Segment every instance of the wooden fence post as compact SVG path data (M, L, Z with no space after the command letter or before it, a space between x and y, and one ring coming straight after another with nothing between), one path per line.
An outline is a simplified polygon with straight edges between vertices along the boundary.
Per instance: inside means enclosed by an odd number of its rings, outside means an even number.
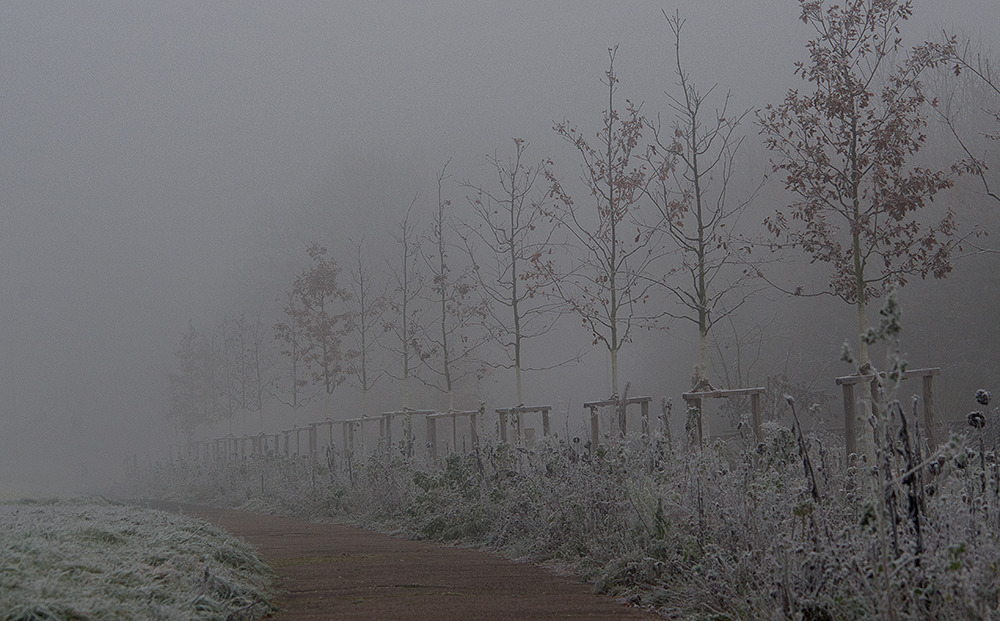
M343 420L341 424L342 430L342 465L345 469L350 465L348 460L349 458L348 429L349 423Z
M763 437L761 428L760 393L754 393L750 395L751 401L751 421L755 440L759 443L763 441Z
M854 390L854 384L845 382L842 386L843 390L844 415L845 429L845 446L846 456L857 453L857 441L856 418Z
M427 430L426 432L427 436L427 443L431 453L432 460L437 460L436 431L436 420L430 416L426 416Z
M506 413L502 410L497 410L498 416L500 437L502 443L507 443L506 417Z
M590 410L591 414L590 418L591 426L591 444L590 451L592 455L595 452L599 441L599 421L597 411L597 406L590 406Z
M924 413L924 427L927 434L929 451L933 452L937 447L937 442L935 432L934 406L933 389L933 373L922 377L922 386Z
M703 422L704 414L702 406L702 398L695 398L690 401L691 407L697 408L697 436L699 451L703 448L704 444L703 431Z

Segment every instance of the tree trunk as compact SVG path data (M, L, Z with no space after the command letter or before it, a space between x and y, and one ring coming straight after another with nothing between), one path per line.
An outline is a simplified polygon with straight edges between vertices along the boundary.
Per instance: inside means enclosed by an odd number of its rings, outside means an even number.
M864 285L863 266L859 256L855 254L855 270L857 293L856 305L858 313L859 339L859 373L866 374L873 371L869 356L868 345L865 339L868 328ZM869 414L873 413L878 415L878 409L875 404L876 395L872 395L871 382L861 382L861 395L862 407L855 410L860 415L855 428L860 430L861 438L861 446L864 451L868 464L874 464L875 455L874 438L868 420ZM859 249L858 234L854 235L855 253Z
M515 238L516 223L515 204L516 198L515 191L516 185L515 180L516 168L511 179L511 190L509 247L511 264L511 302L514 330L514 347L517 403L523 403L522 390L521 342L520 313L519 315L517 280L518 282L517 256Z
M701 328L699 336L699 361L696 373L696 385L703 379L707 379L708 353L708 335L707 330Z
M853 244L856 297L856 305L858 313L859 337L860 344L859 351L859 368L864 369L870 368L870 361L868 347L865 337L868 330L868 325L866 311L866 298L864 276L864 265L860 256L861 252L859 234L854 232L853 239Z
M618 392L618 349L617 347L610 350L612 378L612 394L617 396Z

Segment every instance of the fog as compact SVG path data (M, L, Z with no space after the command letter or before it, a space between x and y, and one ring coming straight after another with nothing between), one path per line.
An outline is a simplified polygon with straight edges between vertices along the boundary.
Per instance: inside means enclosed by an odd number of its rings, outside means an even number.
M268 310L308 261L302 249L313 241L335 249L362 237L384 244L414 196L423 225L436 205L436 176L449 161L447 195L457 210L467 206L459 180L490 183L489 154L506 158L515 136L529 141L529 159L552 158L557 175L573 179L580 169L576 154L551 128L565 118L589 135L597 131L608 94L601 84L611 45L620 45L616 63L621 98L643 103L644 114L670 113L663 91L674 89L671 33L661 12L678 10L687 21L682 44L689 71L701 87L731 92L735 109L759 109L801 83L792 73L810 35L793 0L668 2L367 2L227 3L180 0L162 4L94 1L83 3L4 3L0 8L0 392L0 497L99 488L115 478L126 455L162 459L179 437L167 420L167 377L189 321L205 332L230 312ZM741 319L748 326L779 318L767 334L770 350L782 355L759 363L755 374L811 363L809 374L832 386L840 343L853 332L850 309L832 299L794 303L771 292ZM696 361L697 333L686 324L672 323L667 331L638 339L622 374L637 393L680 398ZM904 34L911 46L946 29L981 38L980 25L997 23L995 0L964 0L948 3L918 0ZM532 400L572 405L605 397L606 361L598 350L569 372L528 381ZM935 317L937 285L918 283L913 295L916 316ZM772 182L754 207L754 227L787 195ZM766 171L768 154L748 143L743 173L749 179ZM818 311L838 317L804 341L798 338ZM498 379L483 389L485 397L511 399ZM955 274L983 274L983 263L957 265ZM272 432L290 423L277 415L265 423ZM588 339L567 327L564 340ZM398 399L394 388L387 388L386 408ZM743 131L756 137L751 114ZM199 434L227 433L223 425Z

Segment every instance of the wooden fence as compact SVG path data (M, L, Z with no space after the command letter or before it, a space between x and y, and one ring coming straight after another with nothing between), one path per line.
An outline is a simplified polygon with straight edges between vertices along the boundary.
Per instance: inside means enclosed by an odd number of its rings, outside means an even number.
M877 396L880 382L885 379L885 374L881 373L877 379L874 374L845 376L836 378L836 384L842 387L843 393L845 444L845 451L847 456L857 452L857 441L858 399L860 395L855 394L854 386L867 382L870 388L870 394ZM923 427L928 445L933 451L937 446L935 417L934 412L933 378L941 373L940 367L906 370L901 377L905 380L918 377L922 379L922 400L924 419ZM862 412L865 407L862 403Z
M310 458L316 462L324 456L332 466L338 463L348 468L358 456L366 458L377 446L389 453L397 440L404 454L410 457L422 455L436 461L443 452L468 451L474 449L483 437L482 425L485 408L474 410L422 410L404 409L370 417L365 416L340 420L327 419L273 433L239 436L230 435L193 442L178 448L175 455L201 461L218 461L272 453ZM630 406L639 405L639 437L643 442L650 439L649 405L653 398L645 396L622 400L616 399L586 402L582 406L589 415L590 436L589 451L593 452L600 443L600 412L610 409L616 418L618 441L628 437L628 412ZM533 415L540 418L543 437L550 436L550 406L520 406L496 409L498 441L529 447L534 443L534 428L524 426L524 417ZM762 387L685 392L682 396L688 408L697 410L697 444L702 446L707 435L703 427L703 400L744 396L750 397L750 422L756 441L762 441L761 420L761 398L767 390ZM845 448L847 455L857 452L858 414L860 402L855 386L867 382L877 394L879 379L872 375L853 375L835 378L843 393ZM903 379L922 378L923 428L929 447L936 448L936 427L934 409L933 378L941 373L939 367L905 371ZM659 431L669 435L669 421L663 420ZM335 426L340 426L339 447L336 441ZM422 445L414 440L422 435L425 441Z
M682 393L682 397L689 408L696 408L698 412L697 423L697 441L699 447L703 446L703 423L704 419L703 400L709 398L727 398L736 396L749 395L751 404L751 425L757 442L762 441L761 422L761 396L766 393L766 388L760 387L740 389L725 389Z

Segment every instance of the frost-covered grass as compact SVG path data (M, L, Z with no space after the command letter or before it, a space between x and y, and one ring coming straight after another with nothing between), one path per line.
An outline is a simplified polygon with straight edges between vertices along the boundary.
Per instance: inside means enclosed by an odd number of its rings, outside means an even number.
M257 619L272 610L265 594L274 576L254 548L206 522L163 512L120 505L100 499L0 502L0 620L161 620Z

